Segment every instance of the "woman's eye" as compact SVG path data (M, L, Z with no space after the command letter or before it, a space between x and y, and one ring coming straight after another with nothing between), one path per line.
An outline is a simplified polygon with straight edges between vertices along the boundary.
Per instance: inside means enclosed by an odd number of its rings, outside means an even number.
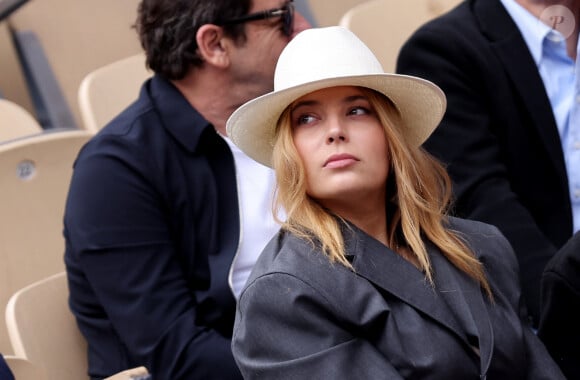
M302 115L297 118L297 124L300 125L308 124L314 121L315 119L313 116L309 115Z
M370 114L370 110L366 108L361 106L356 106L358 107L354 107L349 111L349 115L363 115Z

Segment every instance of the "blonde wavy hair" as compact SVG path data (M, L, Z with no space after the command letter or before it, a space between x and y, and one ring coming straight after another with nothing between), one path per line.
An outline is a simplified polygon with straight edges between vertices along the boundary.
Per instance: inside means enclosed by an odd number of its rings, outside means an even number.
M362 88L384 129L389 148L390 171L387 180L387 211L388 246L393 247L408 247L417 260L428 281L433 285L433 273L424 238L436 245L453 265L478 282L491 298L491 291L482 265L458 233L447 228L447 213L451 200L451 181L444 167L421 147L410 146L401 133L402 122L395 106L387 97L371 89ZM317 240L330 260L352 268L345 256L341 227L342 221L306 193L306 178L304 166L294 145L290 115L292 103L283 113L278 121L272 158L277 180L277 189L273 213L284 229L311 242ZM278 217L281 209L285 211L285 221Z

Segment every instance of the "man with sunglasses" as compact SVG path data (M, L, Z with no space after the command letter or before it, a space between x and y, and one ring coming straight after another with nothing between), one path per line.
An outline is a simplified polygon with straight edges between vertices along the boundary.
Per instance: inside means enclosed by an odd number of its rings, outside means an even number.
M280 52L295 34L310 26L289 0L142 0L139 6L136 29L146 54L147 64L156 74L143 85L137 100L110 123L83 148L76 161L65 213L66 262L70 292L70 307L88 344L89 376L94 379L106 377L123 369L145 365L154 379L241 379L232 356L230 346L236 296L242 288L256 258L278 227L270 217L273 173L247 157L230 143L225 130L226 120L237 107L249 100L272 90L274 68Z

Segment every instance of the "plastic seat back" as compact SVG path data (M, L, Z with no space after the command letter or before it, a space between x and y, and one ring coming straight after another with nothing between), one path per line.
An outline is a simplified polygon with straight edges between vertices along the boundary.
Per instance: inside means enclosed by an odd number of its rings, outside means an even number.
M86 342L78 329L76 322L68 306L68 290L66 272L61 272L33 283L16 292L10 299L6 308L6 322L11 343L16 356L25 358L43 371L50 380L76 380L88 377L87 348Z
M79 90L78 99L83 128L94 132L98 131L138 97L140 88L144 81L151 76L152 72L146 69L144 54L138 54L107 65L92 72L85 77L81 83Z
M423 24L458 4L460 0L373 0L362 3L348 10L341 18L339 24L353 31L375 54L381 63L385 72L395 72L397 58L401 47L416 29Z
M48 276L64 270L64 252L63 221L64 209L74 161L80 148L94 135L86 131L76 130L45 132L0 144L0 187L2 195L0 199L0 274L0 308L3 310L10 296L19 289ZM12 351L8 340L2 313L0 313L0 352L11 355Z
M41 126L37 121L26 109L11 101L4 99L0 99L0 142L25 136L41 133L43 130Z

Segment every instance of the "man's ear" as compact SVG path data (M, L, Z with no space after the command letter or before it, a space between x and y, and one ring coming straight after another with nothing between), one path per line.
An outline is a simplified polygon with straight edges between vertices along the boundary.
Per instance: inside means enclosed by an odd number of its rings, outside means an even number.
M199 28L196 34L196 39L199 53L205 63L220 67L227 67L229 64L228 45L222 28L219 26L211 24L205 24Z

